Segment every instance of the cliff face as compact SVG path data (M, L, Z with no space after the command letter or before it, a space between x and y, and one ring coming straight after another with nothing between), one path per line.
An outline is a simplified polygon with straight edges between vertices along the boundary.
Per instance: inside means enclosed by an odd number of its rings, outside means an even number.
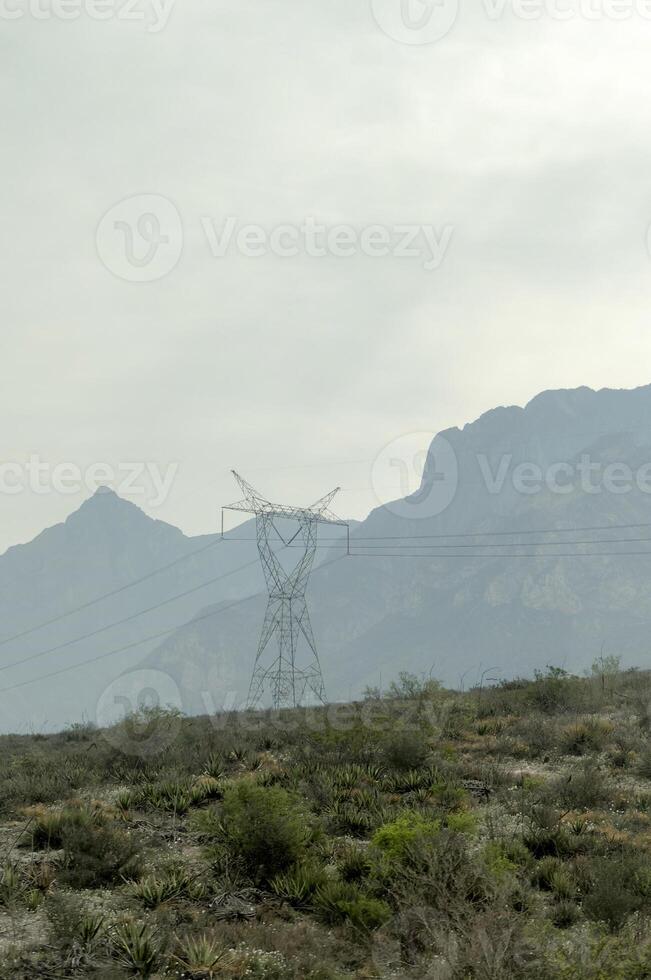
M526 674L551 662L579 672L604 649L646 666L651 603L651 386L631 391L593 391L586 389L541 393L524 408L497 408L464 428L444 431L432 443L420 491L410 498L377 508L353 533L353 556L317 570L311 580L309 603L329 696L344 699L405 670L432 672L448 684L471 683L488 665L504 676ZM248 604L187 626L153 653L151 660L178 677L190 710L201 710L207 696L218 704L244 695L254 656L265 602L256 598Z

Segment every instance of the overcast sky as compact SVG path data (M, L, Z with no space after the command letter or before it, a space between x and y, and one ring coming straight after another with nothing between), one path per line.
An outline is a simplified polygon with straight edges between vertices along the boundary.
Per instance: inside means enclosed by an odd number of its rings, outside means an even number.
M427 44L416 25L437 26L420 0L412 0L411 25L400 20L400 0L340 0L181 0L163 13L141 0L131 21L121 3L100 21L88 0L76 21L34 16L49 0L0 0L2 230L0 240L4 430L0 458L15 465L4 483L19 486L29 482L20 469L31 454L48 464L70 463L85 474L92 463L179 465L171 490L159 506L151 485L141 500L147 511L194 534L216 530L220 506L239 497L228 471L234 466L271 498L307 504L339 483L346 489L335 507L344 516L362 517L377 501L370 486L371 462L394 438L463 424L498 404L523 404L542 389L558 387L629 387L651 382L651 265L645 244L651 213L649 95L651 22L636 10L620 24L593 0L602 17L587 19L576 0L557 0L576 14L567 22L544 10L539 20L522 20L510 6L493 18L480 3L465 3L446 36ZM73 510L89 492L61 493L43 476L46 492L0 493L0 548L29 539ZM306 241L305 224L349 227L326 256ZM251 247L238 248L237 235L244 224L282 231L283 257L254 232ZM408 256L392 254L407 225L419 231ZM222 258L214 250L229 217L237 230ZM380 225L374 247L361 245L363 231Z

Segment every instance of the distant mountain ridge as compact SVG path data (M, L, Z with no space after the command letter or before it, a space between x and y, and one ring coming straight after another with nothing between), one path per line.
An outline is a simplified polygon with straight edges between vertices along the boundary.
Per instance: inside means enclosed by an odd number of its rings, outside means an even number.
M473 683L488 666L501 676L528 674L550 662L581 672L603 648L645 668L651 615L651 541L651 481L651 385L629 391L579 389L543 392L523 407L495 408L462 428L445 429L432 443L419 493L377 508L351 531L353 557L341 547L319 552L323 564L313 572L307 599L330 698L354 698L368 685L386 683L402 669L434 674L450 685ZM2 731L52 729L83 717L94 721L98 702L115 678L143 668L169 677L186 712L202 712L241 703L246 694L265 606L264 586L251 523L225 543L217 534L188 539L178 528L152 519L108 490L96 494L64 522L0 556L0 699ZM623 542L592 546L580 542L599 538ZM611 532L581 530L631 525ZM578 530L551 536L549 528ZM538 543L551 540L564 542L555 547ZM16 636L44 622L44 628Z
M208 602L242 596L261 587L254 542L242 542L235 551L216 534L189 538L173 526L151 518L133 504L102 487L64 522L45 530L30 543L10 548L0 559L0 688L15 688L0 695L2 730L49 729L84 717L92 721L98 699L112 678L143 660L156 641L133 645L145 637L177 626ZM14 686L62 669L61 675L19 687ZM67 668L98 657L103 658L89 667ZM103 626L134 617L116 628L103 630ZM204 588L198 586L221 575L223 579ZM110 653L121 646L131 647L122 654ZM88 634L96 634L81 642L70 642ZM233 570L248 563L249 567L233 575ZM181 599L166 601L181 593L190 593ZM49 650L53 652L35 659L33 655ZM25 665L6 667L25 658ZM143 615L137 614L154 606L159 607ZM50 625L32 631L32 627L45 623ZM70 616L63 615L84 606Z
M642 666L650 665L648 653L651 618L651 542L644 544L644 529L542 536L544 540L575 541L602 537L631 539L623 544L536 546L539 536L524 533L538 529L649 524L646 537L651 538L651 385L629 391L579 389L542 392L522 408L496 408L461 428L445 430L433 441L418 498L426 502L409 517L409 503L376 508L353 532L353 552L364 556L347 558L313 573L309 602L329 697L343 700L394 676L402 669L435 674L448 684L473 683L488 666L504 677L528 673L551 662L579 672L604 648ZM260 599L221 616L218 631L206 620L189 624L158 647L148 660L177 677L190 710L203 710L208 694L217 706L245 694L265 603ZM428 483L437 494L437 456L445 462L451 446L458 473L453 501L439 513L428 514ZM621 492L621 467L631 469L630 491ZM444 549L434 535L475 535L443 541L456 547ZM437 541L439 558L424 558L435 549L422 546ZM639 474L648 478L641 491L635 481ZM534 493L530 473L541 473ZM603 551L621 552L620 557L597 554ZM496 491L496 475L507 473ZM629 555L628 551L647 551L648 555ZM541 555L537 557L509 557L514 554Z

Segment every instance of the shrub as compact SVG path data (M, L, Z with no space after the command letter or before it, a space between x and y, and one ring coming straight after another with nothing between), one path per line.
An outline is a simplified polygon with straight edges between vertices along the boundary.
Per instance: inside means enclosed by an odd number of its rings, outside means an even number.
M600 875L594 884L590 893L584 898L583 907L585 912L590 918L606 923L613 932L621 926L630 914L638 908L639 902L631 891L609 871L606 875Z
M518 866L515 862L508 857L502 842L496 841L489 841L485 846L483 850L483 860L486 868L489 873L496 881L501 882L516 871Z
M32 849L60 849L63 845L66 832L75 827L87 827L100 824L105 818L101 810L92 810L79 805L66 807L54 810L37 807L26 811L26 815L30 818L29 835L25 834L24 845L31 839Z
M640 756L636 768L639 775L646 779L651 779L651 750L645 749Z
M239 781L226 789L221 812L221 840L256 881L265 881L299 863L305 853L311 834L311 820L299 800L280 787L262 787L250 782Z
M550 794L568 807L589 809L600 805L612 798L612 790L607 780L597 764L592 760L586 760L581 769L576 770L565 776L561 776L550 785Z
M349 845L342 850L337 859L337 866L341 879L348 882L359 882L368 875L371 867L368 856L365 849L361 847Z
M433 910L439 917L454 923L454 928L467 925L476 918L479 909L484 907L496 890L496 883L486 872L485 865L470 856L463 836L442 829L438 834L428 837L420 837L417 842L408 846L408 859L403 862L384 863L376 871L378 877L399 907L408 908L426 907Z
M477 832L477 819L474 814L467 812L449 813L445 819L445 826L451 831L456 833L473 834Z
M402 861L407 858L412 847L422 838L430 838L438 834L441 826L441 821L425 817L415 812L407 812L392 822L384 825L377 830L372 839L372 844L390 861Z
M603 747L607 738L613 731L613 724L600 720L590 720L586 722L580 722L566 727L562 732L560 742L562 751L567 754L578 755L583 755L589 752L599 752Z
M435 802L444 809L453 810L458 809L464 805L468 799L468 794L462 786L456 785L450 779L438 779L430 786L430 795Z
M385 749L385 758L388 765L395 769L406 771L416 769L425 765L429 752L428 747L420 732L402 732L393 737Z
M319 919L330 925L338 925L348 923L362 932L369 932L381 926L391 918L391 910L386 903L370 896L362 891L357 884L335 881L331 881L317 889L314 899L314 907Z
M562 873L563 867L563 862L558 858L551 856L546 856L538 861L532 873L532 883L542 890L550 892L554 890L553 882L554 876Z
M552 921L557 928L564 929L568 928L575 924L580 917L580 911L577 905L572 901L563 899L554 905L551 915Z
M132 836L124 831L107 826L97 826L80 824L67 827L63 833L64 865L63 882L72 888L94 888L112 884L136 876L139 872L141 863L139 846Z
M535 671L535 681L530 687L530 695L534 705L544 712L552 714L577 705L577 695L580 690L577 686L576 679L571 677L564 669L553 666L547 666L546 672Z
M606 923L612 931L618 930L632 912L648 908L651 904L651 884L645 855L622 854L615 858L598 858L592 862L588 892L583 901L584 910L589 917Z

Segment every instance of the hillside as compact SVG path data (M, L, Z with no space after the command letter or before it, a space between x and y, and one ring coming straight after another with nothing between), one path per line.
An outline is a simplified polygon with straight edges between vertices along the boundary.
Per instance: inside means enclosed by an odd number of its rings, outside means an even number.
M459 694L405 674L382 696L370 691L365 701L308 712L185 718L165 711L146 712L104 732L80 725L53 737L15 736L0 739L0 980L126 977L243 980L423 980L645 980L651 964L651 756L649 748L650 672L619 672L615 661L603 659L584 680L552 667L532 681L505 682Z
M353 555L317 570L311 580L309 603L329 697L345 700L403 669L432 672L451 685L474 682L487 666L497 665L503 677L542 668L551 660L575 671L585 668L602 649L623 655L628 662L649 665L649 623L651 619L651 486L648 479L651 459L651 386L628 391L580 389L541 393L524 408L498 408L460 429L446 430L432 442L421 489L413 498L376 508L352 533ZM245 695L264 611L263 598L209 620L189 624L154 651L148 662L181 679L187 710L201 711L207 697L216 707ZM450 453L458 470L452 501L439 513L431 513L448 500ZM550 534L547 529L579 529L573 533ZM325 555L336 560L343 552L335 549Z
M206 602L243 596L261 587L254 542L241 541L236 552L221 544L219 534L189 538L173 526L150 518L137 507L105 489L97 492L63 523L43 531L33 542L12 548L0 557L0 731L31 731L52 730L85 717L94 721L98 699L111 680L140 662L160 640L139 644L140 640L170 628L193 616ZM92 666L66 669L92 659ZM123 653L113 654L112 650L128 647ZM241 573L232 573L242 565L248 565Z

